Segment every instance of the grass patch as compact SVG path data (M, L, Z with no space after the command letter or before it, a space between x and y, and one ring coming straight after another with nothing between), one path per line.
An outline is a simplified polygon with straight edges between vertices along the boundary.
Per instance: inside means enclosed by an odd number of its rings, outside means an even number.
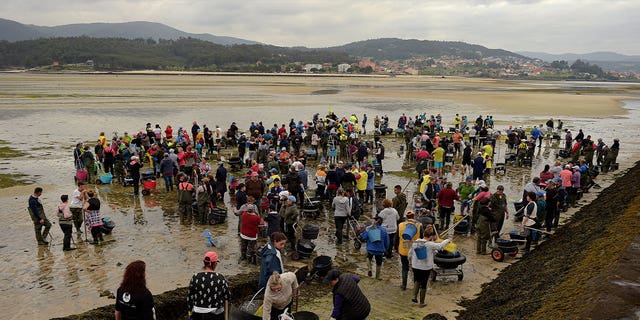
M0 174L0 189L2 189L10 187L30 184L26 182L22 179L27 175L21 174Z
M6 146L0 146L0 158L10 158L21 157L26 155L24 152L17 150L11 148Z

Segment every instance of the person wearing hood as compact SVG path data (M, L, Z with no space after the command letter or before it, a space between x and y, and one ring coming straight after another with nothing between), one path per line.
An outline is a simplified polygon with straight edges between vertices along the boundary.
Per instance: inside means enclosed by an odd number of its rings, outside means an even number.
M482 180L483 178L484 172L486 168L486 164L481 152L478 152L476 157L472 162L473 174L472 179L474 180L479 179L477 180Z

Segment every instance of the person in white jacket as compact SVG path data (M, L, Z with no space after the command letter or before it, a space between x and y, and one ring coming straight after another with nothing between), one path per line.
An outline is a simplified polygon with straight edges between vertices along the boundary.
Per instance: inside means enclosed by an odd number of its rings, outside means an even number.
M409 252L409 258L412 267L414 278L414 289L412 302L417 303L418 292L420 295L420 307L426 306L425 300L428 282L429 281L434 264L434 257L437 251L442 249L452 240L448 239L438 243L434 241L438 238L432 225L427 225L424 232L424 237L415 241L414 242Z

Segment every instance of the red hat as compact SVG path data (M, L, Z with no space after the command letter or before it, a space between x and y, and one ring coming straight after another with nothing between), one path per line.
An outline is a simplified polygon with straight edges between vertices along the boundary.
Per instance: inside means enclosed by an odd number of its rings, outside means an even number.
M210 251L205 254L203 260L206 263L214 263L219 262L218 254L216 252Z

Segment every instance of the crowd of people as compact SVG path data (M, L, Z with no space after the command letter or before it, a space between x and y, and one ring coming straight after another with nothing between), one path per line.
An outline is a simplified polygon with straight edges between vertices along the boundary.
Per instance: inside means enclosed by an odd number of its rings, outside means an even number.
M100 211L100 199L86 186L97 181L97 174L111 173L117 183L132 181L135 196L139 195L139 185L143 169L153 176L163 177L166 194L177 191L178 211L183 222L207 224L209 215L229 191L233 205L231 212L238 216L238 236L240 240L240 262L256 263L260 256L259 286L265 289L265 319L273 319L289 307L298 285L284 268L282 251L288 241L296 251L296 226L309 189L315 189L315 198L331 202L335 227L335 243L339 246L349 238L350 219L372 221L358 236L366 244L368 276L380 279L383 261L398 255L402 266L402 289L406 290L409 271L413 270L413 302L426 306L426 293L435 251L442 250L449 240L439 239L437 230L450 230L451 220L469 219L471 233L477 233L477 254L484 255L491 237L500 235L505 219L509 219L508 200L503 186L497 186L495 193L490 192L487 176L492 173L496 144L504 137L508 155L514 153L518 165L530 165L536 148L540 148L544 139L558 138L564 123L550 119L544 131L541 126L528 129L511 126L503 131L494 130L494 116L479 117L471 124L466 116L456 115L447 131L440 115L400 116L396 129L390 129L388 116L375 116L372 140L366 135L367 115L360 122L355 114L340 118L330 110L324 118L315 113L311 121L295 121L267 128L259 121L253 122L244 133L234 122L224 134L218 125L212 130L194 120L191 130L150 124L133 135L114 135L110 140L102 132L93 147L79 143L74 150L74 163L77 171L86 171L86 178L79 180L71 198L62 195L57 214L64 235L63 250L73 250L70 244L74 227L77 234L91 232L94 245L103 242L104 224ZM573 205L582 192L588 192L598 171L606 172L613 168L620 146L617 138L609 147L600 138L596 144L580 130L576 138L566 129L565 141L566 161L559 158L524 187L522 224L527 232L526 254L538 239L541 227L550 232L558 226L560 212ZM188 304L193 319L223 319L228 312L229 289L223 276L214 271L219 260L215 251L204 256L204 272L196 274L191 281ZM382 135L394 133L404 138L408 161L415 161L418 180L414 197L409 200L401 185L394 186L392 198L374 196L375 180L383 174L384 147ZM333 285L334 300L333 319L365 319L370 309L366 297L357 290L358 277L332 270L326 278ZM144 262L138 261L128 266L117 299L116 318L131 312L149 315L149 295L144 283ZM38 244L45 245L51 222L46 218L40 198L43 188L36 188L29 200L29 211L33 220ZM462 168L462 181L455 185L447 179L458 165ZM227 170L247 169L243 177L232 177ZM266 228L268 242L258 250L258 241ZM307 172L307 161L314 161L316 173ZM409 229L416 229L409 240L402 236ZM215 169L207 162L213 158L219 161ZM372 216L364 214L363 206L372 209ZM228 160L220 155L233 150ZM217 299L209 299L213 291ZM456 201L461 209L455 212Z

